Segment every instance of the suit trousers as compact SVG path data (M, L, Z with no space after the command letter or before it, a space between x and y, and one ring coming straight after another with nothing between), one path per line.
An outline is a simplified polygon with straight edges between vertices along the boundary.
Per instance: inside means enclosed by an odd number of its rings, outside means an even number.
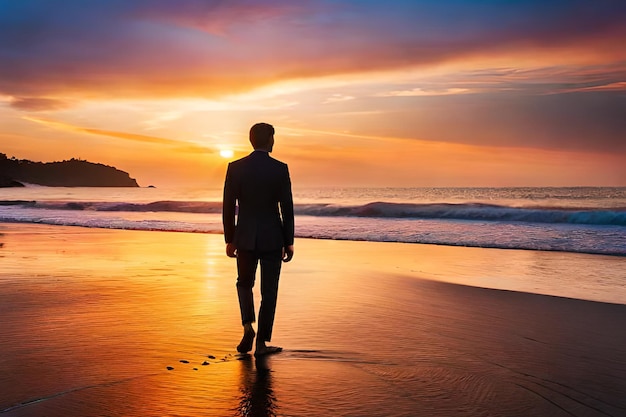
M242 324L255 322L255 311L253 291L257 267L260 263L261 295L261 301L257 333L257 340L264 341L270 341L272 332L277 300L279 278L282 262L282 249L274 251L237 250L237 260L238 278L236 283L242 321Z

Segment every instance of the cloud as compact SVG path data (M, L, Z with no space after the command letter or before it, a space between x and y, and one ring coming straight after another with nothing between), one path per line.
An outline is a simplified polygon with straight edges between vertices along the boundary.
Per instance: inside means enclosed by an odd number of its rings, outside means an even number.
M167 123L179 119L183 116L181 111L168 111L166 112L162 112L154 114L150 119L143 122L143 125L145 125L147 130L155 130L160 128Z
M269 1L261 2L250 0L209 1L205 0L188 0L173 2L169 0L141 0L133 2L133 16L151 21L162 22L167 25L171 24L184 28L193 28L220 37L232 36L233 27L245 25L253 25L260 20L268 20L288 16L290 12L297 12L301 7L289 1Z
M24 116L23 119L28 120L43 125L57 129L80 133L86 133L94 135L106 136L121 139L138 142L162 145L173 147L178 151L194 153L216 153L218 150L189 142L145 135L99 129L82 127L54 120L29 116Z
M515 52L572 59L589 56L601 62L626 61L626 27L623 23L626 7L625 2L568 0L513 2L485 1L478 6L473 2L397 1L382 2L310 0L296 3L285 0L258 2L247 0L216 1L202 0L138 0L132 1L110 0L47 2L32 0L0 0L0 93L16 97L19 102L28 103L38 97L110 97L121 98L156 97L215 97L243 92L281 80L387 70L465 60L471 57Z
M71 103L62 100L39 97L22 97L18 98L12 98L8 101L12 107L19 110L32 111L38 111L59 110L71 107Z
M538 95L567 93L574 91L614 91L623 89L626 78L626 62L607 65L559 65L545 66L539 65L522 68L507 67L453 68L430 75L420 75L417 70L412 79L406 79L398 84L402 89L380 92L374 95L382 97L414 97L449 95L474 93L515 92Z
M328 104L353 100L356 98L354 96L339 94L333 94L324 101L323 104Z
M456 88L436 89L432 89L412 88L414 89L393 91L386 93L382 93L378 96L387 97L409 97L432 96L452 95L463 94L467 94L472 92L472 90L465 88Z
M350 125L354 134L364 134L410 138L439 142L458 143L506 148L517 147L570 150L611 153L626 151L626 97L622 91L585 91L562 94L528 94L523 92L509 93L498 92L420 97L404 97L402 102L387 107L383 113L349 116L345 113L338 116L328 115L324 125L331 130ZM399 97L378 97L370 100L399 100Z
M592 85L594 86L576 88L568 90L564 90L563 92L583 92L606 91L626 91L626 81L621 81L619 82L614 82L597 85Z

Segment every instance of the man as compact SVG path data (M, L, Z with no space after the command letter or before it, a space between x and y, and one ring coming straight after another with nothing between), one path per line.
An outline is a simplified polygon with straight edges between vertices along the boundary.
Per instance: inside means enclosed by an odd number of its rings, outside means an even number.
M252 348L255 332L251 324L255 322L255 312L253 294L257 264L261 266L261 299L255 351L256 356L280 352L282 348L266 345L271 339L276 306L279 276L282 262L290 262L294 253L294 218L292 192L288 166L270 156L274 143L274 127L265 123L258 123L251 127L249 137L254 150L250 155L229 164L225 180L223 200L223 222L227 256L237 258L237 289L244 335L236 350L242 353L248 353Z

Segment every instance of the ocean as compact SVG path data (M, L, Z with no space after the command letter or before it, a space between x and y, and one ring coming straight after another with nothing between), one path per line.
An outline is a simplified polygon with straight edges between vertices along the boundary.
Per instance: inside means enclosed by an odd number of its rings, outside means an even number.
M626 256L626 187L507 188L298 188L294 189L297 238L414 243L509 249L521 249ZM221 189L101 188L78 188L32 186L5 189L0 192L0 222L19 222L104 228L209 233L221 233Z

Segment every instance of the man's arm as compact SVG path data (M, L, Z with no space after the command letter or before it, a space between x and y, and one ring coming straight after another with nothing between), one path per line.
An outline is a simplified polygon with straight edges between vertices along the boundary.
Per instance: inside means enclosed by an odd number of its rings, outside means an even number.
M294 252L294 240L295 228L294 213L292 192L289 172L287 166L285 168L285 179L281 191L280 206L283 225L283 237L284 241L283 256L283 261L288 262L292 259Z
M222 216L224 233L224 238L227 245L226 250L227 256L232 257L236 257L236 248L233 242L234 239L235 229L236 194L231 167L231 164L229 164L226 175L223 194Z

